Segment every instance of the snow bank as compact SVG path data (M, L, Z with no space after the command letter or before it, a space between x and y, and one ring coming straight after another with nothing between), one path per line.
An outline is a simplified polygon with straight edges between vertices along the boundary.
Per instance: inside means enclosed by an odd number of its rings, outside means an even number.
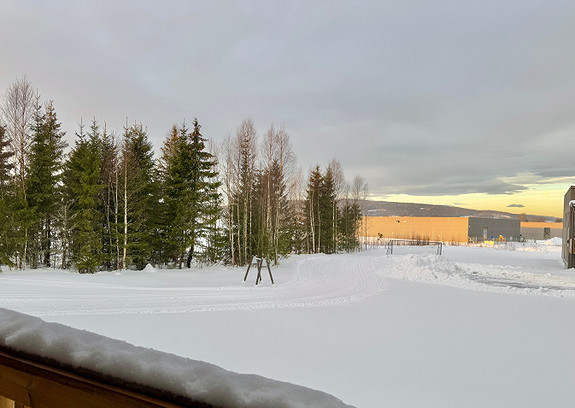
M548 240L542 242L541 244L547 246L562 246L562 238L558 237L555 237Z
M307 388L265 378L260 376L232 373L212 364L188 359L150 349L134 346L125 342L110 339L90 332L78 330L60 324L44 322L40 319L9 310L0 308L0 345L22 352L57 361L64 365L88 370L155 389L166 391L205 403L233 408L251 407L297 408L310 407L324 408L331 407L349 407L341 401L325 393Z
M384 276L419 282L438 284L446 286L483 291L503 293L538 294L550 295L560 297L575 297L575 276L571 274L560 275L548 273L535 273L526 271L522 268L506 265L484 264L461 262L455 262L443 256L427 255L412 255L393 257L390 267L380 271Z
M158 272L157 271L152 265L148 263L143 270L143 272L152 273Z
M533 252L560 252L562 245L562 238L558 237L555 237L547 240L538 240L536 241L530 240L526 242L518 242L512 241L500 243L486 243L468 244L469 247L484 247L502 250L514 251Z

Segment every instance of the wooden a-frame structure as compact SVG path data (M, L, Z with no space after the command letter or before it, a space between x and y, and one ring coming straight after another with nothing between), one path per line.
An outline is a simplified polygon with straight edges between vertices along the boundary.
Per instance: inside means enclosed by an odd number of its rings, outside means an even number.
M270 265L268 258L265 258L254 256L248 266L246 273L244 277L244 282L245 282L248 276L249 271L252 265L256 265L258 272L256 279L255 284L258 285L258 283L262 281L261 270L262 269L264 260L265 260L266 264L272 284L275 284L274 281L271 270Z

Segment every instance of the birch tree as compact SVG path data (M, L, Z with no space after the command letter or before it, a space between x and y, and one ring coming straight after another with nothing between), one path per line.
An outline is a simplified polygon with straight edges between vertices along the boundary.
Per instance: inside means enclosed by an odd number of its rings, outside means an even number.
M39 97L37 91L25 76L10 85L4 98L1 108L1 112L10 146L13 153L13 170L19 187L25 195L25 190L26 174L28 167L28 153L32 140L32 129L34 121L34 117Z
M235 142L237 145L236 165L238 170L238 185L236 191L236 195L234 199L236 211L238 241L238 264L243 265L250 261L256 251L253 238L253 196L255 183L256 169L256 150L257 136L255 127L251 119L245 119L236 131L236 137Z
M32 215L27 206L26 187L26 180L29 158L29 150L32 138L32 126L34 122L34 113L39 100L38 92L27 79L25 76L17 80L9 87L0 107L0 112L5 126L5 130L12 154L11 161L13 166L14 186L14 194L11 199L11 208L14 221L13 237L16 247L16 263L18 268L24 268L28 257L29 231Z

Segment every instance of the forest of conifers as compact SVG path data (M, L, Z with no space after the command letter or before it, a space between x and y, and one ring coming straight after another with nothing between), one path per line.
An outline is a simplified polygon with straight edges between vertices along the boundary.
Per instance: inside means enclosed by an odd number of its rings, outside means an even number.
M94 119L87 125L79 124L74 145L68 148L53 102L41 103L37 90L24 78L14 82L6 92L1 104L0 119L0 264L19 269L45 267L69 268L84 273L131 268L142 269L149 263L157 267L179 267L220 262L242 266L252 261L253 256L265 257L276 263L281 257L294 253L332 253L358 250L361 218L360 204L367 194L367 186L361 177L356 177L350 185L346 183L340 163L334 159L322 170L319 165L311 170L305 182L301 169L297 171L288 133L283 129L272 126L259 140L252 119L245 119L230 136L218 146L208 145L198 120L173 127L164 141L159 160L154 160L154 149L143 124L126 125L121 133L110 132Z

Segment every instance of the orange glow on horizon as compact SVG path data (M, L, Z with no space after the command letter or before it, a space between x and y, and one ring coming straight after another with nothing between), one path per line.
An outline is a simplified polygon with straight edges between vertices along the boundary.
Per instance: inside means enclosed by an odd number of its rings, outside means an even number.
M475 193L471 194L440 196L416 196L404 194L396 194L383 197L370 197L370 199L394 202L416 203L453 206L477 210L488 210L501 211L516 214L522 214L546 216L562 218L563 214L563 204L564 196L570 185L556 184L543 185L529 186L527 190L513 194L496 194L492 195Z

